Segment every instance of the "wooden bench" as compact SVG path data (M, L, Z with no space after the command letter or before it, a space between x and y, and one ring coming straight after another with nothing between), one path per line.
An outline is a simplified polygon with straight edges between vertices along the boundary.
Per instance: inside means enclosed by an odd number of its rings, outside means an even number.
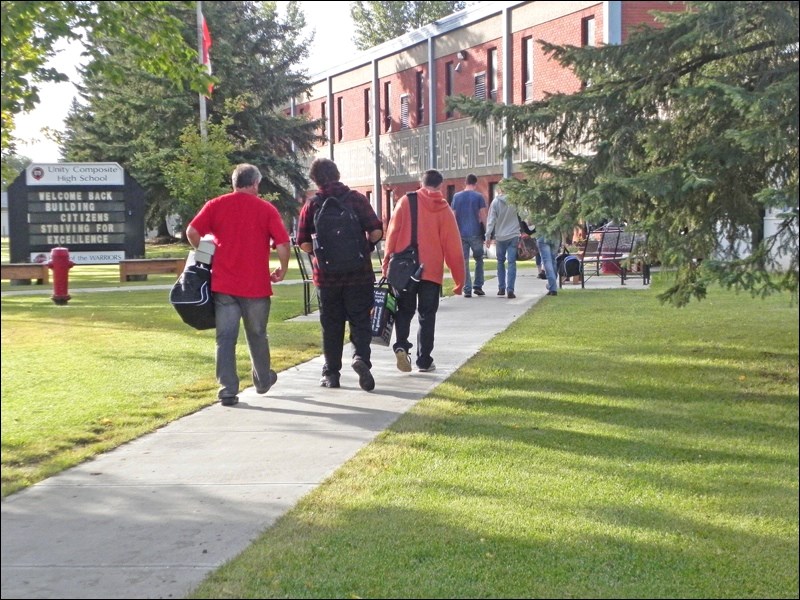
M24 281L36 280L37 284L41 285L49 283L49 268L47 264L43 263L3 263L0 267L1 272L0 279L6 280L7 279L11 280L12 285Z
M313 281L313 268L311 256L293 242L293 248L303 282L304 292L304 316L319 309L319 300L316 288ZM316 304L316 309L313 305Z
M585 288L585 281L594 276L610 274L620 277L623 286L628 278L641 277L644 286L650 283L650 267L645 254L646 234L638 233L620 228L607 228L593 231L589 233L584 246L577 255L581 263L581 271L580 275L581 287Z
M124 259L119 262L120 274L120 282L130 281L129 277L136 275L144 275L145 280L148 274L172 274L179 275L183 272L186 262L186 258L158 258L154 259Z

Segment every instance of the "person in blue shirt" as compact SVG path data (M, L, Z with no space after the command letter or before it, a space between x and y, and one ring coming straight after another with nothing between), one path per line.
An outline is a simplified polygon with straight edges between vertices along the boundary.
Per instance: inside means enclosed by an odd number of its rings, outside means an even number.
M455 215L461 238L465 264L466 277L463 292L464 298L471 298L473 293L478 296L484 296L483 286L484 282L484 235L487 217L487 205L483 195L475 190L478 182L476 175L470 173L466 178L464 190L455 194L452 203L452 209ZM475 268L474 281L471 276L469 261L470 251L475 261Z

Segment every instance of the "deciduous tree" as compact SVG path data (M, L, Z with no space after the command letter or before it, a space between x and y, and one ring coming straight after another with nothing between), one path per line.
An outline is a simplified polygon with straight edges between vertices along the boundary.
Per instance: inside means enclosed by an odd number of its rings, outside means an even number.
M462 1L359 1L351 2L351 16L356 27L356 32L353 39L357 49L365 50L419 28L464 8L467 3Z

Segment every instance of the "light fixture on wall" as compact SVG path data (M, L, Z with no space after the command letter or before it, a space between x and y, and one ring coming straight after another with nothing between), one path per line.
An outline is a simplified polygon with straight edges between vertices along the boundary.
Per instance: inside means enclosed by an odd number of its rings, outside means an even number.
M462 50L457 52L456 57L460 60L465 60L467 56L467 55L466 51Z
M458 62L454 67L454 71L456 72L460 72L462 68L462 66L461 62Z

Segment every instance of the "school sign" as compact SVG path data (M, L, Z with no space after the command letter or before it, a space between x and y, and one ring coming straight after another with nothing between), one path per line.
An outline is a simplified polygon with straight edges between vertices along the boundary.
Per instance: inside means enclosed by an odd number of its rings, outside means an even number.
M8 201L10 256L12 262L46 262L50 252L55 247L68 247L71 260L77 264L107 264L144 256L144 190L116 163L55 163L51 164L31 164L8 189Z

